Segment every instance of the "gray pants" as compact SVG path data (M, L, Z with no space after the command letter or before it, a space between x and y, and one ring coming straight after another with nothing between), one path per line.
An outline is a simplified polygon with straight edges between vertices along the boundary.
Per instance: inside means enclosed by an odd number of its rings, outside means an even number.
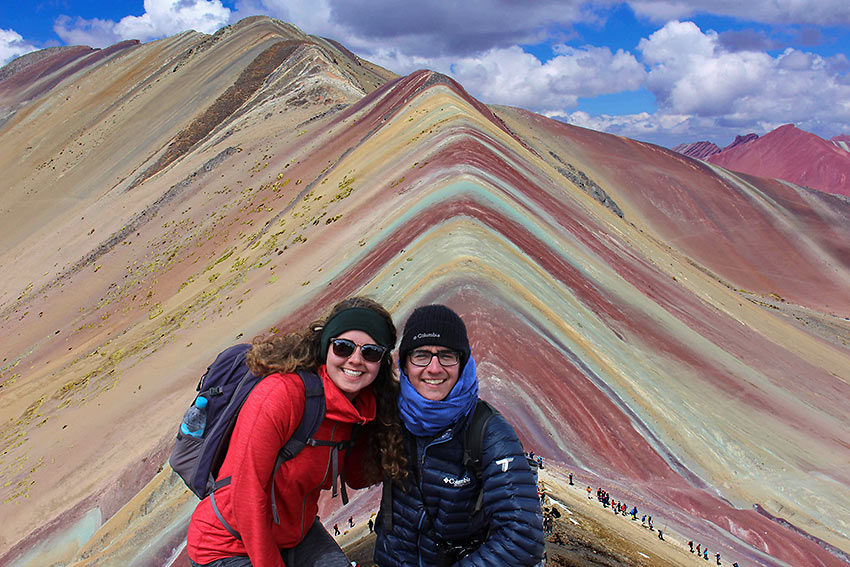
M337 544L317 518L303 540L294 548L281 550L281 555L287 567L350 567L351 563ZM216 560L203 566L191 561L192 567L253 567L248 556L236 556Z

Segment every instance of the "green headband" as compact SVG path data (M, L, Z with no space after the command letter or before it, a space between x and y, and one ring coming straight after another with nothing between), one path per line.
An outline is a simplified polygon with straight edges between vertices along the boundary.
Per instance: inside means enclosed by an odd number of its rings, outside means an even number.
M372 309L360 307L353 307L341 310L330 318L326 323L321 336L321 356L322 360L326 359L330 340L349 330L357 330L367 332L377 344L391 350L395 346L392 340L392 333L386 321L382 316Z

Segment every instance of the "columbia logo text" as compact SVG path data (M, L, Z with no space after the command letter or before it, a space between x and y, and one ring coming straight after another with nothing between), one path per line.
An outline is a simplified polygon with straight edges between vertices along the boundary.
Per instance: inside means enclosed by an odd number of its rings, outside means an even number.
M467 485L471 482L471 478L469 476L465 476L465 477L458 479L448 477L444 477L443 482L448 485L451 485L457 487L462 487Z
M422 340L420 339L429 338L440 338L442 334L438 333L430 332L432 333L420 333L416 335L413 337L413 341Z

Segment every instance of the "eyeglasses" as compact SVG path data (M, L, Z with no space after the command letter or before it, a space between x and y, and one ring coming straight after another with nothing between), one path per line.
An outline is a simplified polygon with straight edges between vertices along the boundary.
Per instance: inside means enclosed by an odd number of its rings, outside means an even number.
M353 355L356 350L359 346L362 357L365 361L373 363L381 361L387 350L386 348L375 344L368 344L360 345L348 339L340 338L331 339L331 344L333 352L336 356L343 358L347 358Z
M415 366L422 367L427 367L433 358L437 357L439 364L444 367L449 367L457 365L460 359L459 353L455 351L445 350L434 353L424 350L413 350L408 355L409 362Z

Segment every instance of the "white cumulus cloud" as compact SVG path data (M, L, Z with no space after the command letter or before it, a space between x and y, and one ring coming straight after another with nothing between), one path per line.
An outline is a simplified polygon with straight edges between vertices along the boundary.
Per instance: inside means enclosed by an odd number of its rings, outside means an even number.
M693 23L673 21L640 42L638 48L650 70L646 85L655 95L660 107L679 113L707 115L717 115L729 111L741 97L759 93L772 71L772 59L767 53L746 51L731 53L720 49L717 34L711 31L704 33Z
M84 45L99 48L110 46L122 40L121 36L115 32L115 22L110 20L74 18L66 16L60 16L55 20L53 29L66 45Z
M649 70L646 86L656 97L661 114L684 115L713 119L716 125L737 128L747 125L795 123L802 128L817 132L850 120L850 115L840 108L840 102L850 100L850 85L842 71L846 57L827 58L791 48L776 56L760 51L744 51L730 52L723 49L716 33L701 31L694 23L673 21L640 42L637 48Z
M24 54L34 51L37 48L28 42L24 41L23 37L18 33L11 29L0 29L0 67L14 59Z
M544 63L535 56L525 52L518 46L490 50L479 56L461 58L451 65L450 74L484 102L519 106L540 112L576 107L579 97L589 97L637 89L645 78L645 70L632 54L619 50L612 52L609 48L589 46L577 48L562 45L556 49L557 55Z
M204 33L213 33L230 22L231 11L218 0L144 0L145 12L140 16L127 16L116 22L109 20L62 17L58 18L54 25L54 30L65 43L71 45L88 45L94 47L104 47L126 39L135 39L146 41L177 34L190 29Z
M230 16L230 10L222 5L219 0L144 0L145 13L141 16L128 16L121 19L116 26L116 32L122 37L126 39L134 38L142 41L153 38L173 35L189 29L193 29L203 33L213 33L228 23Z

